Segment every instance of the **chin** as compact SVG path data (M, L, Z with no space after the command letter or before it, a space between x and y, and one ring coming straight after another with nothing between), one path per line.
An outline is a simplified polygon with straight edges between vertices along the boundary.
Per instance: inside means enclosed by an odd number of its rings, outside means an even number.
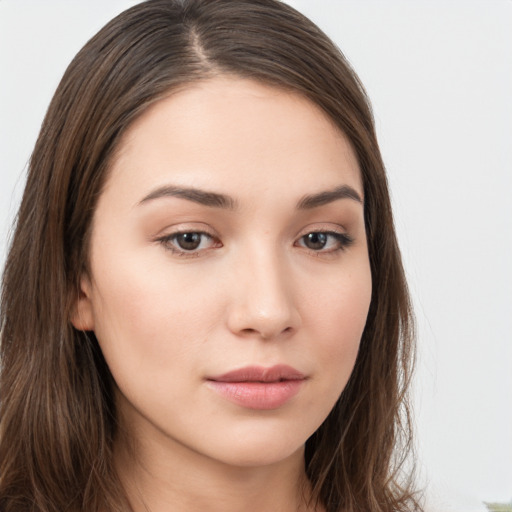
M223 462L227 465L239 468L253 468L264 467L281 464L291 460L304 457L304 443L293 450L284 451L281 445L275 450L273 446L266 446L262 449L260 445L252 447L242 447L239 449L232 447L231 452L223 457Z
M226 444L218 446L218 450L210 450L217 452L210 455L228 465L247 468L254 467L260 467L278 464L287 460L299 457L303 458L305 443L309 435L301 433L295 436L290 434L290 429L284 429L280 431L276 428L271 431L267 429L260 429L259 431L242 433L231 433L225 436Z

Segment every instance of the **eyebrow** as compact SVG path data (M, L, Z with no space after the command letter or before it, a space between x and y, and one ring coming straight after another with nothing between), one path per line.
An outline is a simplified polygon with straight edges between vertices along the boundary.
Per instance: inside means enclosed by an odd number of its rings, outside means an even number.
M140 201L139 205L143 204L156 199L168 197L176 197L184 199L210 207L228 209L236 209L236 201L231 197L226 195L208 191L206 191L191 187L180 187L169 185L158 188L151 192Z
M165 185L154 190L144 197L138 204L141 205L153 200L168 197L175 197L184 199L209 207L234 210L237 206L237 201L233 198L227 195L221 194L192 187L181 187L170 185ZM363 200L357 191L353 188L347 185L343 185L333 189L309 195L303 196L297 204L297 210L306 210L311 209L325 205L340 199L350 199L363 204Z
M353 188L347 185L343 185L331 190L325 191L314 194L304 196L298 203L297 208L300 210L306 210L311 209L325 205L340 199L351 199L363 205L363 200L357 191Z

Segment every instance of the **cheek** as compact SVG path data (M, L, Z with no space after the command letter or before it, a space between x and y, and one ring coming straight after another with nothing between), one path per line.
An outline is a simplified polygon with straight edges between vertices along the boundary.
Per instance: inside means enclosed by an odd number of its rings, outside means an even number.
M111 371L116 379L122 378L121 373L141 372L150 367L156 376L161 368L163 373L181 365L192 357L194 353L199 353L209 331L208 322L215 322L212 306L196 289L188 287L175 276L159 272L155 267L145 271L143 263L126 259L113 266L104 266L98 265L96 270L97 282L94 299L95 333Z
M339 394L343 389L352 371L357 356L361 338L365 326L371 298L372 287L370 270L366 265L356 272L331 280L326 292L315 297L310 303L310 310L309 321L314 327L316 334L314 341L320 367L330 375L330 380L334 382Z

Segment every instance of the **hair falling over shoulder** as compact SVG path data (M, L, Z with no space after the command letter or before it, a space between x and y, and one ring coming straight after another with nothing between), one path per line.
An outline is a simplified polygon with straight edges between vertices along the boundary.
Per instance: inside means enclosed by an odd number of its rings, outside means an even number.
M49 107L30 161L27 181L3 277L1 301L0 450L0 511L5 512L117 512L131 510L113 465L113 440L118 436L112 378L93 333L75 331L68 319L79 289L79 278L88 267L88 244L92 215L122 133L152 104L175 89L220 73L249 78L297 92L317 104L348 137L359 160L366 200L365 217L373 287L370 309L353 375L332 412L306 444L306 470L312 486L314 500L330 512L389 512L421 510L412 488L411 421L407 396L414 353L414 331L410 303L392 218L387 181L375 133L370 105L360 82L339 50L315 25L292 8L276 0L148 0L120 14L87 43L67 69Z

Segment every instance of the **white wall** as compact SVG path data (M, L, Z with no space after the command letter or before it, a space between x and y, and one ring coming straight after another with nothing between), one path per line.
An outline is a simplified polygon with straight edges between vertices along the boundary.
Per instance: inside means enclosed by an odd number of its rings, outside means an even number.
M454 507L446 505L442 510L482 510L478 502L512 499L512 235L512 2L508 0L455 1L289 0L322 27L338 44L358 72L372 99L384 158L388 168L398 230L418 319L420 354L417 376L416 406L420 455L426 476ZM8 227L14 215L23 185L23 172L49 100L65 68L78 49L115 13L138 2L125 0L0 0L0 262L4 253Z

